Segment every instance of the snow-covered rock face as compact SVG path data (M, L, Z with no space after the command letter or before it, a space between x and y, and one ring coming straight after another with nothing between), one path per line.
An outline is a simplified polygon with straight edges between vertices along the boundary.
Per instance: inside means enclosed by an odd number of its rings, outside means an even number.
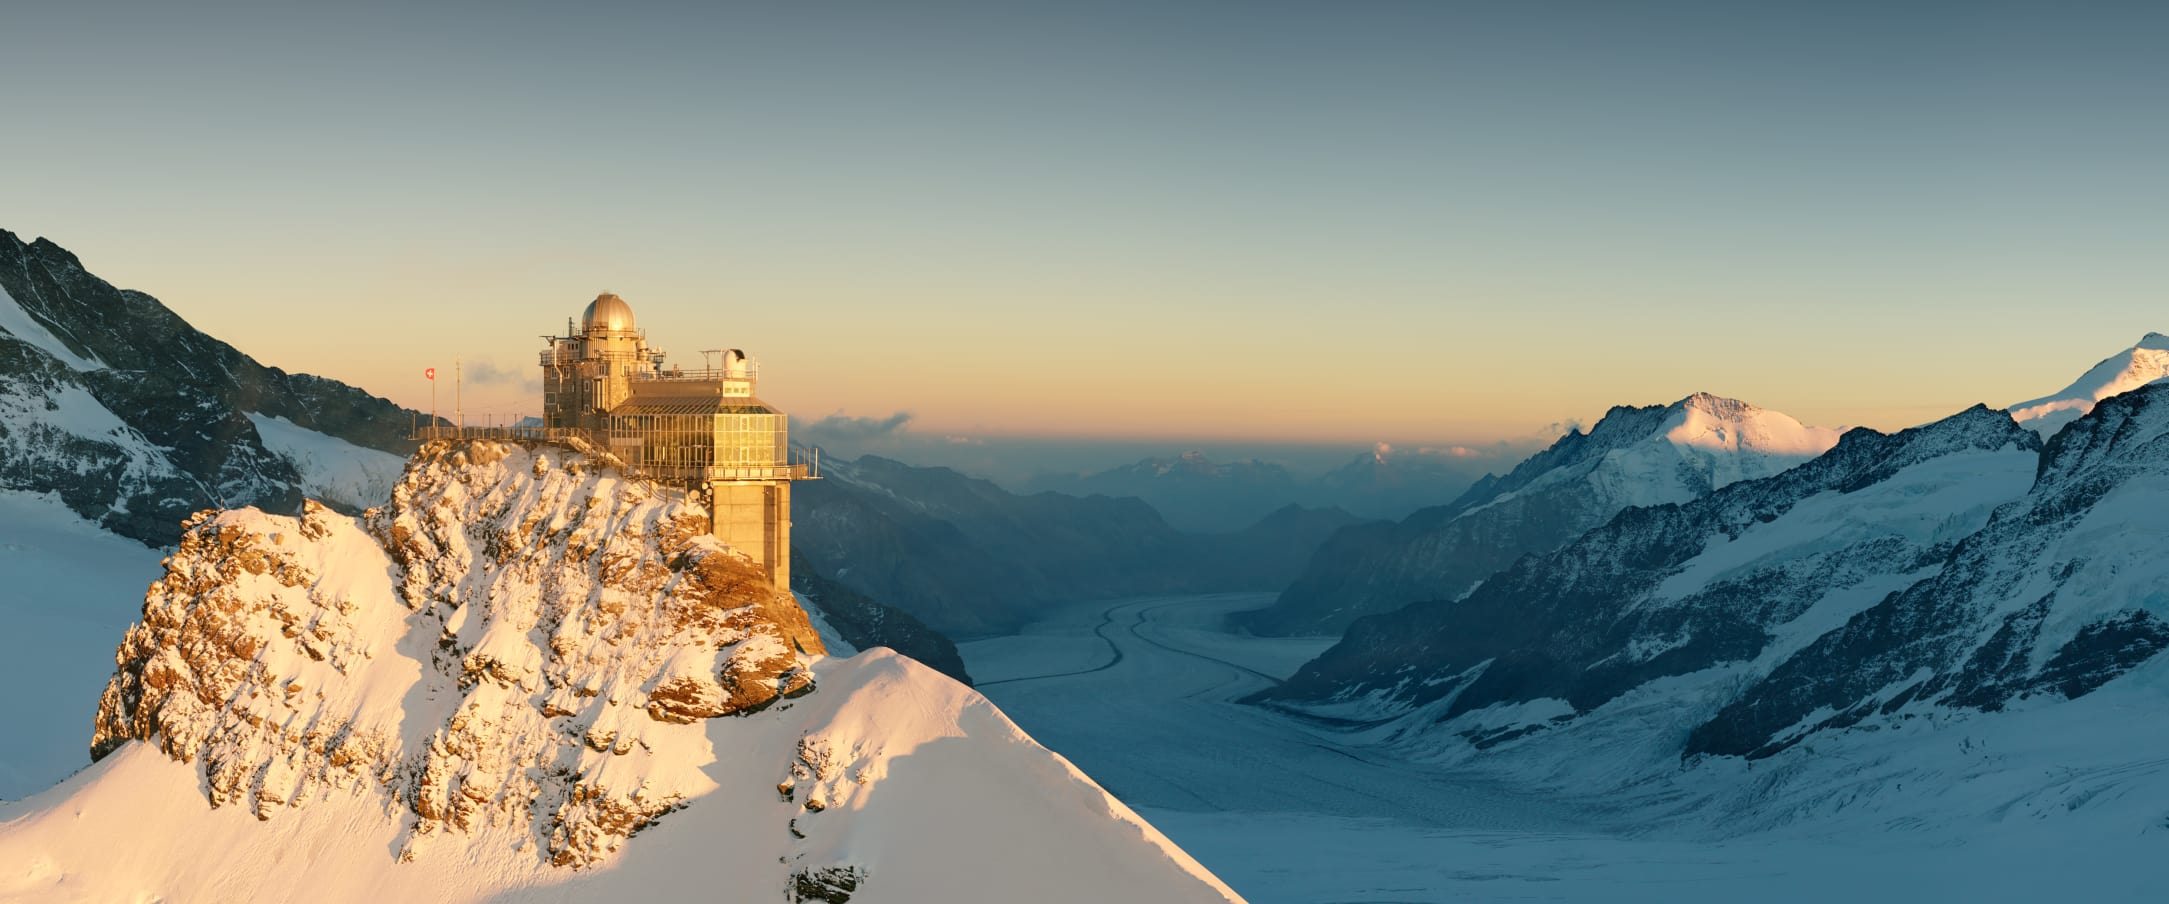
M235 510L194 517L124 641L96 721L95 764L38 797L0 805L0 899L12 901L239 900L524 902L582 900L898 901L1223 902L1241 898L1071 765L1037 744L973 690L886 649L828 658L804 609L704 531L707 514L675 492L624 478L608 456L562 446L468 442L426 446L381 507L355 518L312 503L299 518Z
M1586 433L1571 432L1503 477L1487 477L1450 505L1420 511L1398 524L1370 524L1343 529L1316 552L1306 570L1271 607L1249 616L1250 627L1268 633L1336 633L1363 615L1387 612L1415 602L1453 599L1525 554L1549 551L1630 507L1687 502L1734 483L1768 477L1815 458L1838 442L1836 430L1803 425L1789 416L1710 394L1696 394L1667 406L1615 407Z
M2169 335L2149 332L2133 347L2103 360L2062 391L2048 396L2015 404L2008 409L2015 420L2047 437L2089 411L2102 400L2169 378Z
M2169 535L2169 384L2156 384L2109 398L2055 435L2043 449L2033 487L1965 540L1934 575L1884 599L1809 645L1736 699L1689 738L1688 752L1770 756L1822 731L1904 720L1948 709L2000 710L2026 698L2069 699L2088 694L2169 648L2169 557L2163 556L2162 538Z
M198 509L252 505L278 512L297 512L304 494L357 508L379 502L399 459L385 450L407 450L410 412L337 381L270 368L192 327L148 294L120 290L89 273L73 255L43 238L27 244L0 229L0 488L55 493L71 511L113 532L162 547L175 541L181 521Z
M1981 408L1888 436L1857 429L1824 457L1771 478L1737 484L1685 505L1631 509L1555 552L1522 560L1458 602L1425 603L1357 623L1341 643L1266 696L1282 704L1377 723L1371 735L1393 745L1580 793L1636 798L1682 814L1698 800L1758 824L1773 824L1904 788L1946 786L1950 774L1917 755L1946 726L2007 736L2020 721L2140 681L2156 689L2095 709L2155 711L2169 637L2169 562L2160 551L2169 530L2169 383L2111 397L2045 443L2003 413ZM1905 736L1915 751L1867 739ZM1775 782L1785 783L1787 802L1773 806Z
M244 807L266 821L331 789L381 788L409 814L408 851L442 834L497 830L514 839L533 838L552 864L591 864L702 785L703 719L749 713L813 688L808 657L824 652L803 611L747 562L706 535L704 511L567 448L468 442L433 445L416 458L386 504L358 520L313 504L297 519L244 510L195 517L146 601L143 623L129 630L98 715L93 754L102 756L131 740L151 741L172 758L201 765L212 805Z
M1480 747L1554 727L1651 681L1784 654L1933 568L1959 539L1985 522L1994 506L2022 494L2033 472L2039 442L1998 412L1977 408L1940 422L1889 436L1858 429L1827 455L1775 477L1738 483L1686 504L1631 509L1553 553L1528 558L1486 581L1465 599L1420 604L1356 624L1339 644L1272 694L1282 700L1356 702L1361 715L1374 718L1424 710L1422 731L1435 730L1435 721Z

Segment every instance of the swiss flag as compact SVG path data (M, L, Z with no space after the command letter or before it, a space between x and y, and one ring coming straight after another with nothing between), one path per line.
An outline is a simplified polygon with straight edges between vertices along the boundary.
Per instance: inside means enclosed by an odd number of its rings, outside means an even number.
M434 367L425 369L425 379L433 381L435 377L436 371Z

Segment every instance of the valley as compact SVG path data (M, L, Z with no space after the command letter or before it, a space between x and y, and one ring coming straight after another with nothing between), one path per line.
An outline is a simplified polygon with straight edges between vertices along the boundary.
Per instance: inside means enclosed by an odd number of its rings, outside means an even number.
M2116 899L2140 894L2130 860L2151 843L2110 829L2099 806L2081 815L2094 842L2053 847L2070 871L2038 869L2049 832L2040 821L1981 826L1978 813L1955 818L1948 789L1916 804L1945 813L1941 820L1848 809L1745 833L1712 812L1682 812L1683 787L1595 797L1560 791L1541 777L1553 765L1536 758L1453 764L1417 751L1368 744L1364 735L1234 702L1290 673L1333 638L1248 636L1224 629L1228 615L1269 604L1270 593L1135 598L1060 606L1016 635L959 646L982 691L1029 734L1094 777L1249 900L1258 904L1408 904L1469 901L1647 902L1883 900L1899 890L1935 899L2043 900L2079 887ZM2014 809L2060 787L2052 776L2068 751L2024 748L2018 738L2044 729L2028 724L1992 724L1970 738L1999 748L1993 757L1968 760L1955 749L1924 757L1894 738L1855 755L1833 750L1829 771L1859 773L1865 763L1907 762L1922 784L1961 773L1998 790L1977 795L1984 805L2007 793ZM2092 770L2112 800L2147 797L2134 789L2169 784L2169 768L2121 761ZM2150 705L2105 694L2088 708ZM1877 778L1888 797L1903 800L1904 781ZM1698 779L1723 785L1738 777L1721 768ZM1616 754L1602 746L1573 756L1598 762ZM2096 738L2068 741L2076 749L2108 747ZM2073 803L2069 814L2099 802L2090 798Z

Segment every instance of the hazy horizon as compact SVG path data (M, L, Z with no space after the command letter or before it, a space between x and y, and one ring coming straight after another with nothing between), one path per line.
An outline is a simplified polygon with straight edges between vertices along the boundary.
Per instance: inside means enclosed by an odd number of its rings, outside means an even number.
M2155 6L1875 5L1745 9L1723 4L1300 4L726 8L687 4L322 9L89 3L16 10L0 43L0 70L18 87L3 227L60 242L114 284L154 294L196 325L272 365L339 378L419 409L431 403L421 370L466 362L466 415L476 422L534 412L536 342L605 288L625 295L655 343L694 363L701 348L743 346L764 363L763 395L805 423L906 414L921 437L1201 447L1534 446L1551 426L1708 390L1828 426L1908 427L1983 401L1998 406L2050 392L2147 331L2169 328L2157 250L2169 244L2169 123L2156 116L2169 65L2152 40L2169 11Z

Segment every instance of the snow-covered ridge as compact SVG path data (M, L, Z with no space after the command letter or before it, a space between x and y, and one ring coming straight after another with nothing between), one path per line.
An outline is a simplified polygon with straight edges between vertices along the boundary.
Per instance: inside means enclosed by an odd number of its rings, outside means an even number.
M1240 900L1199 865L964 686L884 650L829 660L803 609L705 531L706 513L679 494L622 476L610 458L560 446L466 442L425 446L384 505L356 519L312 503L300 518L240 509L193 518L125 640L98 715L93 767L44 795L0 808L0 861L29 867L0 873L0 899L558 900L733 893L741 900Z
M2064 425L2088 412L2102 400L2169 377L2169 335L2151 331L2132 347L2101 361L2064 390L2051 395L2014 404L2009 410L2014 420L2039 432L2045 437L2054 433Z

